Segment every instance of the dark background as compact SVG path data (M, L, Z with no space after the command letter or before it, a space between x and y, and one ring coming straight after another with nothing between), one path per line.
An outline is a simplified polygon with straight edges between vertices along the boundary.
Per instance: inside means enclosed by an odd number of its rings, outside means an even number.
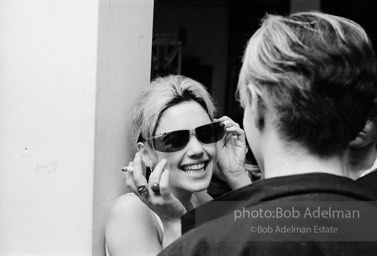
M237 122L242 126L243 111L235 99L235 95L243 52L248 40L258 27L261 19L266 13L286 15L296 10L294 4L300 3L300 11L311 11L314 3L320 11L349 18L363 26L373 42L377 42L376 18L376 10L373 6L373 0L155 0L153 32L154 44L152 56L163 55L161 51L156 55L159 38L165 35L173 36L179 43L179 47L172 46L165 51L173 51L175 47L179 50L181 57L172 61L170 66L164 67L162 58L153 58L152 63L152 77L174 73L178 73L195 79L204 84L212 95L219 110L217 116L227 115ZM249 152L247 162L255 165L255 160ZM180 67L179 72L176 68L179 63Z
M267 13L287 15L291 12L291 0L155 0L153 34L155 38L162 34L175 34L181 42L181 66L180 73L198 80L206 86L215 100L219 109L218 116L227 115L242 125L242 111L234 97L244 48L248 40L258 27L261 18ZM355 21L365 28L373 43L377 41L377 25L376 10L373 6L373 0L321 0L319 6L321 11L349 18ZM152 78L158 75L164 75L170 73L178 73L174 70L161 68L152 71ZM310 0L300 0L308 3L308 10L310 10Z

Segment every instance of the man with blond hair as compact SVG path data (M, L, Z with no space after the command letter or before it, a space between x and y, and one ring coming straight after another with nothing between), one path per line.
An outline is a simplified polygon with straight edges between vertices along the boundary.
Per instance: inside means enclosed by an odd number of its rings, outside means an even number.
M240 73L238 89L241 104L245 110L243 124L249 145L262 171L262 179L202 206L182 217L183 235L158 255L373 255L377 252L376 233L373 229L376 224L377 209L375 205L365 201L376 201L376 197L348 177L345 161L348 145L364 127L376 93L376 58L370 41L363 28L349 19L318 12L304 12L287 16L267 15L247 44Z

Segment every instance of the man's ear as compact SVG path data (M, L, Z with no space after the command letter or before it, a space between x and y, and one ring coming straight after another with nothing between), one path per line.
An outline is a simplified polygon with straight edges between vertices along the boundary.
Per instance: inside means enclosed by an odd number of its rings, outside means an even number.
M261 93L259 89L256 87L252 85L248 85L248 88L250 92L251 96L251 107L255 124L256 127L260 130L264 129L266 115L267 109L266 110L266 105L262 97L261 98Z

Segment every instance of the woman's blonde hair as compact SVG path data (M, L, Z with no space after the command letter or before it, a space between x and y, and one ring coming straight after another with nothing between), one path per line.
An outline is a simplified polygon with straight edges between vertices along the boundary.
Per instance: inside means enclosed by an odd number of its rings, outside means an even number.
M153 136L159 124L159 121L165 110L182 102L193 101L201 105L207 112L212 121L215 113L215 107L212 98L204 86L198 82L190 78L180 75L170 75L163 77L159 77L153 80L150 85L145 87L136 99L133 106L132 111L133 141L142 141L142 140ZM153 148L152 141L148 141L147 145Z

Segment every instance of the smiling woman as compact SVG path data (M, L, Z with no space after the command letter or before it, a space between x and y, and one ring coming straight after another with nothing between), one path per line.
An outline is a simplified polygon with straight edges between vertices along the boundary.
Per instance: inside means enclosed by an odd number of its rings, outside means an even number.
M201 84L189 78L181 76L169 76L155 80L143 90L136 100L133 112L134 141L137 142L137 152L134 158L125 169L126 186L133 192L122 196L116 200L112 208L106 229L106 241L109 253L114 256L119 255L155 255L174 240L180 236L180 217L188 211L212 199L205 191L209 185L214 170L217 165L233 189L249 184L250 180L244 168L246 150L245 135L239 125L227 117L214 118L215 107L209 94ZM148 181L143 174L145 165L153 170Z
M218 139L207 140L206 143L200 141L198 134L194 136L179 136L182 131L190 131L182 129L191 129L204 126L213 125L210 117L205 110L196 101L187 101L178 104L166 109L159 121L159 125L156 130L156 134L160 134L167 133L168 138L162 142L160 140L161 136L153 139L155 152L152 153L144 144L140 143L139 146L143 159L152 158L152 162L156 162L160 159L166 159L167 161L165 168L169 170L169 180L170 188L175 196L182 202L188 203L189 201L184 199L192 197L192 192L202 191L208 187L212 174L217 155L215 142L221 138L215 135L216 129L210 129L208 138L216 138ZM160 149L163 142L169 151L176 149L172 152L164 152ZM174 147L174 143L180 146L181 147ZM188 204L185 208L192 208ZM183 146L180 141L186 142ZM175 134L177 138L171 138ZM160 144L159 148L155 147Z

